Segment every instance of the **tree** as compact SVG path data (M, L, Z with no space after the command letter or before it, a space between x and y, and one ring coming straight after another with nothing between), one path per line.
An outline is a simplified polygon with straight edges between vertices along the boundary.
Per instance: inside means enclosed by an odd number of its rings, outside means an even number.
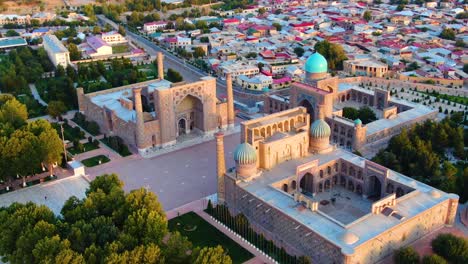
M81 53L78 48L76 44L72 43L71 42L68 46L69 54L71 62L72 61L76 61L81 59Z
M448 262L443 258L438 255L434 254L431 255L425 256L424 256L422 260L422 264L448 264Z
M183 236L178 232L173 232L175 233L171 233L167 241L164 246L164 255L166 260L170 260L171 263L178 264L189 263L191 258L189 252L192 248L192 244L187 238Z
M366 106L365 106L359 109L359 119L365 124L375 121L377 118L373 110L370 108Z
M193 54L195 58L198 58L202 57L206 55L205 50L201 47L195 47L194 50Z
M99 26L95 26L94 28L93 26L93 31L91 32L95 35L102 33L101 32L101 28Z
M14 30L11 29L9 30L5 33L6 38L7 37L11 37L20 36L20 34Z
M394 251L393 261L394 259L395 264L419 264L419 260L420 258L417 252L411 247L403 247Z
M57 119L61 119L61 115L65 113L67 109L63 102L61 101L50 101L48 104L47 109L47 113L52 117Z
M300 264L310 264L312 263L310 259L310 257L306 256L300 256L298 259L297 263Z
M176 71L171 68L168 68L167 75L166 79L171 82L179 82L183 81L183 78L180 73Z
M451 234L439 234L432 242L432 247L434 252L447 260L451 263L468 263L468 240L462 237L458 237Z
M339 70L343 69L343 61L347 59L346 55L341 45L335 43L331 43L326 40L316 43L314 49L322 55L327 59L329 69L335 70Z
M155 264L164 263L164 257L162 256L160 248L155 244L152 243L148 245L142 245L137 247L130 251L125 251L119 254L115 253L112 254L106 259L106 263L111 264L139 263L151 264Z
M13 98L0 105L0 123L6 123L10 124L13 128L18 128L24 125L25 124L28 117L28 113L25 105L20 103L20 102Z
M271 25L276 28L277 31L281 31L282 29L282 25L276 22Z
M302 57L303 53L304 55L305 50L301 47L296 47L295 49L294 47L294 52L298 57Z
M444 29L443 29L439 36L441 38L451 40L455 40L456 35L454 30L450 28L446 28Z
M266 9L262 7L258 9L258 13L261 15L263 15L266 11Z
M396 9L398 11L403 11L405 7L405 5L403 4L399 4Z
M370 10L366 10L363 14L363 18L367 21L371 21L372 19L372 12Z
M359 118L359 112L356 108L350 107L345 107L342 109L342 113L343 117L353 120L357 120L355 119Z
M457 47L465 48L463 47L467 46L465 42L461 39L457 39L459 40L456 40L455 45Z
M126 36L126 32L125 28L121 25L119 25L118 29L118 33L122 35L122 36Z
M231 258L227 255L225 253L222 247L220 246L216 246L218 247L210 247L201 249L200 251L195 254L196 255L193 262L195 264L231 264L232 262Z

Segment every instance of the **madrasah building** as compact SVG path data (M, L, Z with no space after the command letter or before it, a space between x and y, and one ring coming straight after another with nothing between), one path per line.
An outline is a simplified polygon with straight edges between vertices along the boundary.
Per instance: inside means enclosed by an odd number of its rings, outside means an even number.
M334 144L330 144L330 138L333 134L330 126L325 120L328 109L323 105L318 105L316 119L310 124L311 117L305 107L293 108L241 123L240 143L234 151L235 168L226 169L222 133L216 133L218 190L218 204L225 204L233 215L244 214L256 231L261 232L279 247L283 247L291 255L306 255L311 257L312 263L335 264L341 263L350 264L374 263L393 253L395 249L404 246L445 225L453 225L458 205L458 196L441 191L356 155Z
M426 106L391 97L390 92L387 88L401 85L400 81L369 77L358 77L344 78L332 77L328 72L328 64L326 59L320 54L316 52L307 59L304 66L305 75L302 82L294 82L286 95L284 91L273 92L264 98L264 113L272 113L300 106L305 107L310 115L311 122L317 119L321 113L331 129L330 139L332 143L350 150L357 150L363 153L386 144L391 137L401 132L402 128L407 128L418 122L437 118L438 111ZM360 108L366 106L375 113L378 120L364 125L361 120L351 120L343 116L342 111L344 107ZM365 86L370 86L374 89L366 89Z
M123 139L126 144L137 149L140 154L144 155L160 149L194 137L206 137L211 136L220 129L229 129L234 127L235 116L231 74L226 74L227 90L227 100L219 100L216 95L216 79L212 77L203 77L198 81L191 83L172 83L164 79L163 53L157 53L158 79L124 86L97 92L84 94L83 88L77 88L79 110L90 120L97 122L102 133L111 136L118 136Z

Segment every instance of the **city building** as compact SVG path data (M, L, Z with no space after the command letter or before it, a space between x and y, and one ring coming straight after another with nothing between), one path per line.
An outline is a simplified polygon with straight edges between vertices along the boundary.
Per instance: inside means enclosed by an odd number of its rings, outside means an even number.
M111 32L102 33L101 38L104 41L108 44L111 45L125 43L127 42L126 38L124 37L119 33L115 31L109 31Z
M105 56L112 55L112 47L102 39L100 37L96 36L86 37L86 42L79 45L79 47L83 54L93 58L94 57L100 57Z
M15 48L21 46L27 46L27 44L26 40L20 37L11 37L7 38L0 38L0 50L6 50Z
M30 22L31 17L28 15L24 16L11 14L0 14L0 26L2 26L6 24L15 24L22 25L29 24Z
M307 60L304 66L305 78L301 81L292 83L287 101L278 100L270 95L265 97L264 106L264 113L273 113L285 109L301 106L306 107L312 122L319 117L319 107L323 113L324 119L331 128L330 140L341 147L360 151L362 153L373 149L376 144L384 144L393 136L401 132L402 128L407 128L418 122L436 118L438 111L423 105L390 97L390 90L383 89L393 85L393 81L380 78L368 77L359 77L345 78L331 77L328 73L328 65L326 59L318 53L314 53ZM376 115L378 120L364 125L361 120L351 120L343 117L342 110L345 106L356 108L369 107ZM365 89L363 84L380 85L373 90ZM289 107L284 106L289 101Z
M395 250L412 242L446 225L452 225L455 219L458 203L458 195L448 194L330 144L329 140L332 129L325 120L324 106L320 106L319 116L311 124L309 114L305 107L298 107L241 123L241 143L236 148L233 154L236 167L225 170L223 133L216 134L217 151L218 203L226 205L233 215L243 214L256 231L273 240L277 247L284 248L289 254L298 256L305 255L310 257L313 263L342 263L346 264L367 263L375 263L392 254Z
M344 71L349 74L352 75L360 76L377 77L381 78L386 77L388 70L388 65L379 61L368 58L363 59L347 60L343 62Z
M54 65L55 66L61 65L62 67L66 68L70 63L69 51L68 50L58 38L54 35L49 35L49 34L43 36L43 44L49 58Z
M98 123L102 132L110 136L119 136L130 146L137 149L141 155L172 145L187 139L188 135L192 138L196 136L204 137L213 135L217 130L230 128L234 126L234 110L232 84L232 78L228 73L227 78L228 95L226 101L216 98L216 79L211 77L203 77L199 81L191 83L172 83L164 79L163 57L162 53L158 53L157 59L158 67L158 79L97 92L84 94L82 87L77 89L78 96L79 110L84 113L87 119Z
M146 23L143 25L143 30L148 34L156 32L156 31L165 29L166 25L167 27L167 22L165 21L156 21L152 22Z

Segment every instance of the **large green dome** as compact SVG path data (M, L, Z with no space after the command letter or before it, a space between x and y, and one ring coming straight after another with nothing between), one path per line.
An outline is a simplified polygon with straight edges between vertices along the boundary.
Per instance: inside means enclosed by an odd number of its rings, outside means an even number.
M326 73L328 70L328 65L327 61L324 56L317 52L316 52L310 56L306 61L304 68L305 71L309 73Z
M257 159L256 151L253 147L253 146L248 143L242 143L237 146L234 152L234 159L236 163L241 164L252 164L256 163Z
M330 137L331 131L330 126L322 119L316 119L312 124L310 130L310 135L314 138L325 138Z

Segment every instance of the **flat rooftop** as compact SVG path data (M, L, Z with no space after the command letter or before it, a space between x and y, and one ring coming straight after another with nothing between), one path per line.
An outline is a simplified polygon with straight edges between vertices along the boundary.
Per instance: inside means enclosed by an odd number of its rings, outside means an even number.
M124 89L118 88L111 89L106 91L106 93L95 95L90 98L93 103L101 108L105 107L115 112L116 115L121 119L127 122L131 121L135 121L136 117L136 112L132 109L128 109L123 106L119 100L122 98L126 98L131 100L133 98L132 89L132 85L129 85L129 87ZM148 92L150 93L159 87L170 88L171 82L164 80L156 80L148 85Z
M300 204L294 201L292 196L272 186L272 184L295 175L297 166L310 162L317 159L319 166L334 160L342 159L364 168L365 164L365 159L342 149L338 148L327 154L311 155L303 158L291 160L281 163L271 170L262 172L262 174L251 181L239 183L239 187L249 192L263 202L277 209L303 225L314 231L327 240L343 249L351 250L387 230L403 222L395 217L382 214L373 214L369 213L350 224L347 228L326 217L318 212L314 212L308 209L300 210L298 208ZM392 180L403 184L409 186L415 190L397 199L397 204L391 208L407 219L417 215L447 199L452 198L450 194L445 193L394 171L390 170L388 178ZM342 238L349 231L360 239L351 245L345 243ZM435 190L441 196L434 196L430 194ZM356 217L360 217L359 213Z
M69 51L67 49L59 39L54 35L44 35L43 37L43 41L45 45L46 45L50 48L53 53L64 53Z

